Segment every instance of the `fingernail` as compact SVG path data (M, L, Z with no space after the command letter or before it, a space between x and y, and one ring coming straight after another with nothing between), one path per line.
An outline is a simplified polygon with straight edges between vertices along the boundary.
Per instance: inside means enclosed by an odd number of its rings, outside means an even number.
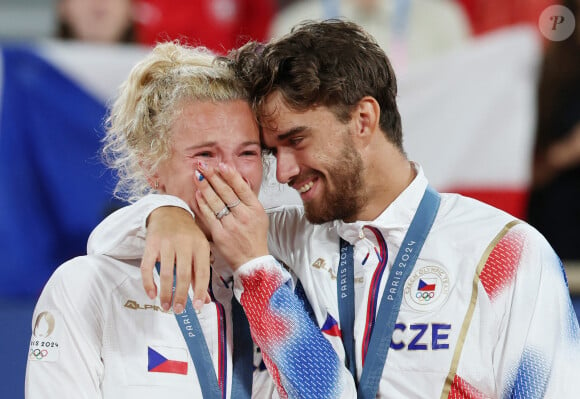
M173 308L174 309L174 313L179 314L181 314L182 313L184 309L183 305L178 303L179 304L175 304Z
M198 181L203 181L205 177L203 176L205 175L201 174L198 170L195 170L195 175Z
M155 290L150 290L147 292L147 296L148 295L150 299L154 299L156 296L156 294Z
M198 165L199 169L203 171L206 171L208 168L208 164L206 162L200 161L199 160Z
M193 306L197 312L200 312L202 307L203 307L203 301L199 299L197 299L193 302Z
M229 169L228 165L226 163L220 162L218 166L219 170L222 172L227 172Z
M170 307L169 303L165 302L163 303L162 304L162 309L166 311L167 311L171 308Z

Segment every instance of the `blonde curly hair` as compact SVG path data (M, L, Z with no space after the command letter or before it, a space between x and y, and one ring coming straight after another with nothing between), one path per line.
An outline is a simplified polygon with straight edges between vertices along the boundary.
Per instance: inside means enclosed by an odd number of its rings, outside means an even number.
M117 173L118 181L113 193L115 197L130 202L134 202L152 191L147 177L153 175L160 163L171 156L171 127L176 118L182 111L184 104L199 101L214 101L218 102L242 99L247 100L249 95L236 78L225 60L220 60L205 47L191 47L175 42L167 42L156 45L149 54L132 69L126 81L121 85L118 96L110 108L106 123L106 132L103 142L103 156L105 163Z

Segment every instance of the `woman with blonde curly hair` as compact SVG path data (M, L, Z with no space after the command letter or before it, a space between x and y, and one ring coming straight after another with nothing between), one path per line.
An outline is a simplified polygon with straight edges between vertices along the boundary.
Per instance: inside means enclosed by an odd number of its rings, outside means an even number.
M139 265L145 254L141 251L124 257L88 255L75 258L61 265L50 278L39 299L33 315L32 334L26 376L26 398L157 398L161 395L195 398L264 397L270 396L272 391L268 374L255 364L251 339L242 327L245 321L232 320L232 305L239 306L232 298L232 273L220 255L214 251L211 277L199 267L187 307L175 306L171 309L171 298L157 297L155 292L144 293ZM159 44L131 71L110 111L104 143L105 161L120 177L114 195L133 203L148 193L169 194L193 207L196 190L193 183L199 164L226 164L239 171L254 192L258 192L262 179L262 160L258 126L247 100L247 94L237 81L226 63L218 60L207 49L187 47L174 42ZM195 264L208 266L210 257L208 240L204 237L196 242ZM174 276L164 275L160 278L170 282ZM234 347L239 337L247 340ZM242 314L240 307L233 314ZM155 283L161 283L157 273ZM237 352L247 350L243 356Z

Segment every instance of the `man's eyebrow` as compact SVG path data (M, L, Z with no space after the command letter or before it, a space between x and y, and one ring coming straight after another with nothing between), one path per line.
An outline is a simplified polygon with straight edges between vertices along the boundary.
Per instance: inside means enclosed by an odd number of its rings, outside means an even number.
M298 133L300 133L307 129L307 127L305 126L298 126L289 130L284 133L278 134L276 137L278 141L283 141L294 135Z

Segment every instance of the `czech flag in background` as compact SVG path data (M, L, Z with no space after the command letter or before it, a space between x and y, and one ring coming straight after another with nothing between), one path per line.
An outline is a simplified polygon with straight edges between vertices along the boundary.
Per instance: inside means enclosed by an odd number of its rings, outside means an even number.
M0 296L37 296L56 267L67 260L86 253L86 242L91 231L108 213L125 204L113 199L112 192L117 180L100 159L100 151L107 105L135 62L145 54L142 48L63 43L47 41L35 44L14 43L0 48L0 180L3 184L0 199L0 248L3 274L0 280Z

